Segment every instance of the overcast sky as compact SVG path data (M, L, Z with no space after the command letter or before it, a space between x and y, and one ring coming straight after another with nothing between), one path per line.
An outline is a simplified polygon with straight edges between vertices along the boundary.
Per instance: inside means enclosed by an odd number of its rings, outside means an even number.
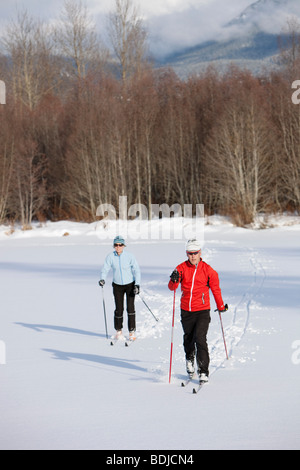
M176 50L194 46L205 40L216 39L220 36L223 26L242 12L246 7L255 2L255 0L135 0L135 4L140 6L141 13L145 20L149 34L150 45L154 53L170 53ZM58 17L63 5L63 0L0 0L0 32L2 31L6 21L10 18L15 18L17 9L21 10L25 8L31 16L51 21ZM105 22L108 13L115 6L115 0L81 0L86 5L97 26L100 35L105 39ZM300 0L295 1L300 4Z
M185 12L189 10L198 11L203 10L210 14L215 13L215 8L229 14L231 16L239 13L247 6L256 0L135 0L135 4L140 6L142 13L149 18L155 16L167 15L177 13ZM63 4L63 0L0 0L0 14L1 18L6 18L14 14L15 6L24 7L33 14L48 17L57 14ZM82 0L82 3L87 5L88 9L95 15L106 13L112 9L115 3L115 0Z

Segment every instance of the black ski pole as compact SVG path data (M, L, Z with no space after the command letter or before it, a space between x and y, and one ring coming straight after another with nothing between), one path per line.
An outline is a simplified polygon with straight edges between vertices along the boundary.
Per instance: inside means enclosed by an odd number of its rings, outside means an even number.
M108 339L107 321L106 314L106 308L105 304L104 291L103 286L101 286L102 288L102 293L103 303L104 319L105 323L106 337Z
M143 298L139 293L139 296L142 301L152 315L153 317L156 321L156 322L160 321L158 319L153 313Z

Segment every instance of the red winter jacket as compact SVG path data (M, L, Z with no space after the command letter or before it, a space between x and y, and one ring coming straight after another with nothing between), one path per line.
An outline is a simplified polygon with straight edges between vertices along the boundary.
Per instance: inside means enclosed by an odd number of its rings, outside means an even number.
M180 280L178 283L174 283L170 280L168 287L173 291L178 288L180 283L182 292L181 301L181 309L183 310L192 312L210 309L210 303L209 288L211 289L219 312L225 309L219 284L219 278L217 272L212 269L209 265L200 259L200 261L197 266L193 265L187 260L176 268L180 276Z

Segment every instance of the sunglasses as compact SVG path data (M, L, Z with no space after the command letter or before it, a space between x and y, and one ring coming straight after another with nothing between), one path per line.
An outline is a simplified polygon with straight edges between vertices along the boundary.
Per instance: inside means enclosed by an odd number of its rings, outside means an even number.
M122 247L125 245L123 244L114 244L114 247Z
M188 256L197 255L200 253L200 249L199 251L193 252L187 252L187 254Z

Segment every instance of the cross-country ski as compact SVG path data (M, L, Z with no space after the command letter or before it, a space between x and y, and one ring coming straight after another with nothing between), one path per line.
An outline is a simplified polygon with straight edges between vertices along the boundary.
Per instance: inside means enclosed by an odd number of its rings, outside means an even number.
M195 375L192 375L188 377L185 381L181 382L181 387L186 387L191 383L192 383L194 376Z
M205 381L200 381L198 386L193 388L193 394L198 394L198 392L208 383Z

